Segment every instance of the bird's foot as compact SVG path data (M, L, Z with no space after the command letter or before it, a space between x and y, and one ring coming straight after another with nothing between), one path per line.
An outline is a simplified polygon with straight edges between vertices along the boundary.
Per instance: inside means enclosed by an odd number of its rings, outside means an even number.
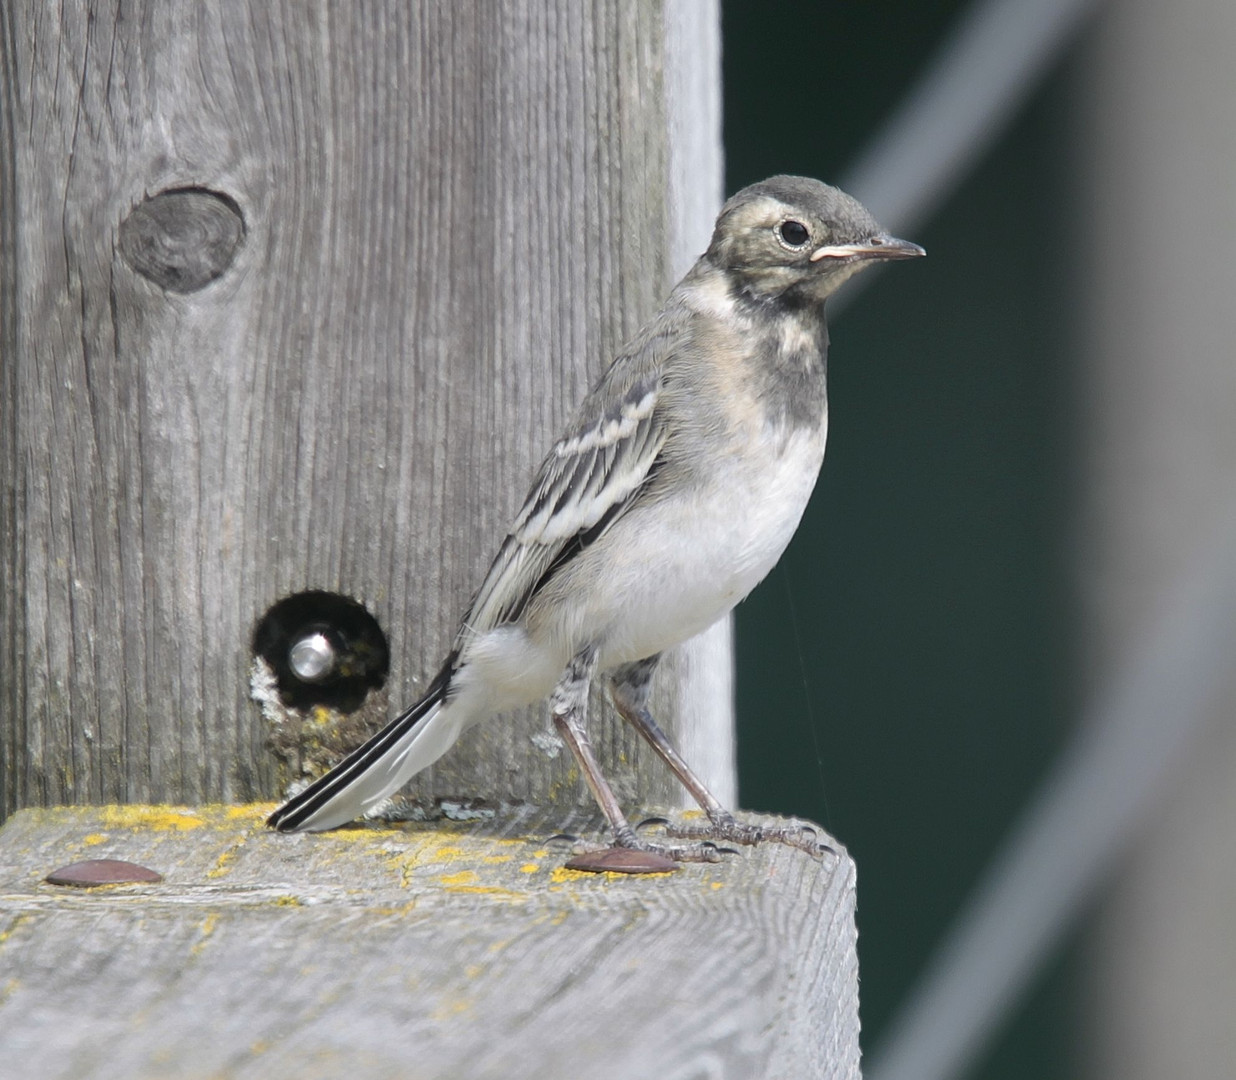
M577 847L574 857L565 864L567 869L596 872L641 873L665 873L674 871L680 862L719 862L728 854L736 854L735 849L722 847L708 838L685 843L669 843L650 840L629 829L615 836L614 846L601 849Z
M796 848L818 858L826 854L836 854L835 849L820 840L818 830L805 823L793 822L777 825L765 825L740 822L727 812L710 815L708 822L673 822L663 818L648 819L638 827L661 826L667 836L701 843L718 842L745 845L773 842Z

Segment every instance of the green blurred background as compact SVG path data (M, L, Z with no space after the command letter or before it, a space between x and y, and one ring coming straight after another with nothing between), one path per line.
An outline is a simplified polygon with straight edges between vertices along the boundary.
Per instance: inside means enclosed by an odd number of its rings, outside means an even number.
M778 569L737 612L740 789L742 806L802 815L823 823L847 845L857 861L863 1043L870 1050L1060 746L1075 710L1075 641L1064 541L1073 500L1070 445L1076 364L1071 323L1069 250L1072 75L1067 56L945 203L907 236L928 248L928 260L882 270L832 321L829 448L820 482L802 526ZM801 173L837 182L913 83L965 3L756 3L723 2L724 130L728 192L778 171ZM1067 945L1038 979L1033 993L969 1077L1007 1079L1080 1076L1072 1030L1074 979Z

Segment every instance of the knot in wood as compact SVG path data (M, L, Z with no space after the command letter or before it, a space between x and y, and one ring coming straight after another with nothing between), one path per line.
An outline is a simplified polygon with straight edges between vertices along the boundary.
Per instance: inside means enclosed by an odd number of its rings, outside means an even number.
M244 220L236 203L227 196L202 188L184 188L165 191L146 199L131 212L120 227L120 252L134 270L168 291L186 293L197 291L220 276L230 267L245 235Z

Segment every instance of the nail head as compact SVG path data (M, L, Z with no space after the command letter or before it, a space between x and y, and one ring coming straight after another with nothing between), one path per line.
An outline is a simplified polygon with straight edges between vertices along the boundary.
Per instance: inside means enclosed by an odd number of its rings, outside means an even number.
M586 852L573 858L565 864L566 869L597 873L608 872L634 874L665 873L676 871L679 866L675 861L657 853L628 848L611 848L598 851Z
M44 879L48 884L86 888L104 885L162 882L163 876L148 868L124 860L100 859L82 861L67 865L54 871Z

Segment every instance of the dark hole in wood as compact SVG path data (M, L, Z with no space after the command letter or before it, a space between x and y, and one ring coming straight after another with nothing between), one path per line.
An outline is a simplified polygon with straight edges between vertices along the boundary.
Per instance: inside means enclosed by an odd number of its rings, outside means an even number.
M203 188L187 187L162 192L146 199L133 210L121 225L119 238L121 254L133 269L168 291L186 293L197 291L223 274L231 265L244 239L245 223L237 202L226 195Z
M389 671L389 649L386 637L376 620L362 604L348 597L324 591L312 590L291 595L275 603L262 617L255 628L252 644L254 654L262 657L275 673L280 696L286 705L301 709L323 704L345 714L357 710L371 691L383 687ZM331 661L325 673L308 679L297 673L292 662L292 652L298 644L319 637Z

